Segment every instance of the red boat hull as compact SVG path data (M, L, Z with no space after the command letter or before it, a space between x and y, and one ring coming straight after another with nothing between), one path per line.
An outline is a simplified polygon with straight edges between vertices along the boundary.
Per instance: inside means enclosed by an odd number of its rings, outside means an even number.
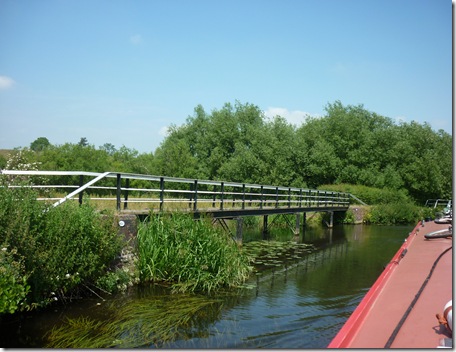
M442 229L449 226L428 222L422 224L420 221L410 234L342 328L328 346L328 348L436 348L442 339L452 337L451 332L437 320L436 313L443 313L444 306L452 297L452 238L425 239L424 234Z

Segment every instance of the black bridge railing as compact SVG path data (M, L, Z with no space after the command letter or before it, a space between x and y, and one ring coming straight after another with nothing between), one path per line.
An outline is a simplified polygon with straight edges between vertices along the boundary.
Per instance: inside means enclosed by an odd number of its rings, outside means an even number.
M231 212L236 211L261 213L268 210L279 210L283 212L293 209L346 210L350 202L350 194L338 192L302 188L204 180L115 172L96 173L92 172L68 171L37 171L1 170L0 174L8 178L10 187L24 187L24 184L18 185L13 179L27 179L31 181L26 187L40 188L40 200L54 201L53 205L57 206L70 199L76 199L82 204L84 192L89 194L91 200L115 202L115 206L118 211L133 209L137 210L142 207L146 210L155 209L159 210L205 212ZM70 189L75 189L63 196Z

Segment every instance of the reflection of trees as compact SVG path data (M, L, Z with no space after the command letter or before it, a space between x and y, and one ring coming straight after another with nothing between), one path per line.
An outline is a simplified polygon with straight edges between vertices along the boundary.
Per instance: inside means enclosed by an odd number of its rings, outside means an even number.
M332 297L349 295L353 293L363 292L370 288L394 254L399 249L402 242L406 235L405 231L406 227L390 226L377 226L353 225L351 234L347 236L346 248L346 255L342 256L332 256L332 260L327 260L325 265L320 265L318 269L318 275L309 275L300 277L303 282L298 286L307 289L310 287L315 287L320 290L318 294L323 297Z

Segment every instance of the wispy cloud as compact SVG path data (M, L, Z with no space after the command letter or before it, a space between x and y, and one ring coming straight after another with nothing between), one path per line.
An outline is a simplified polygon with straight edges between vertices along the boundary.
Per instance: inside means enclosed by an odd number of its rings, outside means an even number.
M135 34L130 37L130 42L134 45L138 45L142 43L143 41L143 40L140 34Z
M408 118L404 116L398 116L394 117L393 121L397 124L406 123L408 123Z
M161 127L159 131L159 135L163 136L164 137L168 137L169 133L169 126L164 126L162 127Z
M286 119L290 123L298 126L304 122L307 117L316 117L320 116L320 115L298 110L291 111L285 108L275 107L269 107L264 113L266 117L272 118L276 116L280 116Z
M15 83L15 82L12 78L5 76L0 76L0 90L5 90L11 88Z

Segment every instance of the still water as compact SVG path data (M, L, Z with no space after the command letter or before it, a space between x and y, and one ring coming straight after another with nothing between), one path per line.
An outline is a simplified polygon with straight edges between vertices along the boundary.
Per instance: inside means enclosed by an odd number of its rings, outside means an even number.
M94 298L72 303L64 307L54 307L45 311L31 314L13 322L1 323L1 347L48 347L50 332L58 327L77 334L77 327L68 324L68 319L83 318L94 323L99 328L92 328L90 333L95 342L105 323L123 330L110 338L115 347L165 348L323 348L327 346L401 245L414 226L395 226L339 225L331 229L307 229L304 238L290 237L298 242L314 243L318 250L308 254L305 258L283 266L277 266L252 276L245 288L221 293L214 296L171 295L166 289L154 286L132 288L128 293L112 297ZM160 321L188 308L189 303L195 309L201 302L203 307L189 319L175 319L175 326L169 326L162 340L156 337ZM128 310L134 305L139 306L141 310L133 314L134 322L129 321L122 309ZM149 309L154 309L147 319L143 317ZM65 347L82 347L75 345L69 345Z

